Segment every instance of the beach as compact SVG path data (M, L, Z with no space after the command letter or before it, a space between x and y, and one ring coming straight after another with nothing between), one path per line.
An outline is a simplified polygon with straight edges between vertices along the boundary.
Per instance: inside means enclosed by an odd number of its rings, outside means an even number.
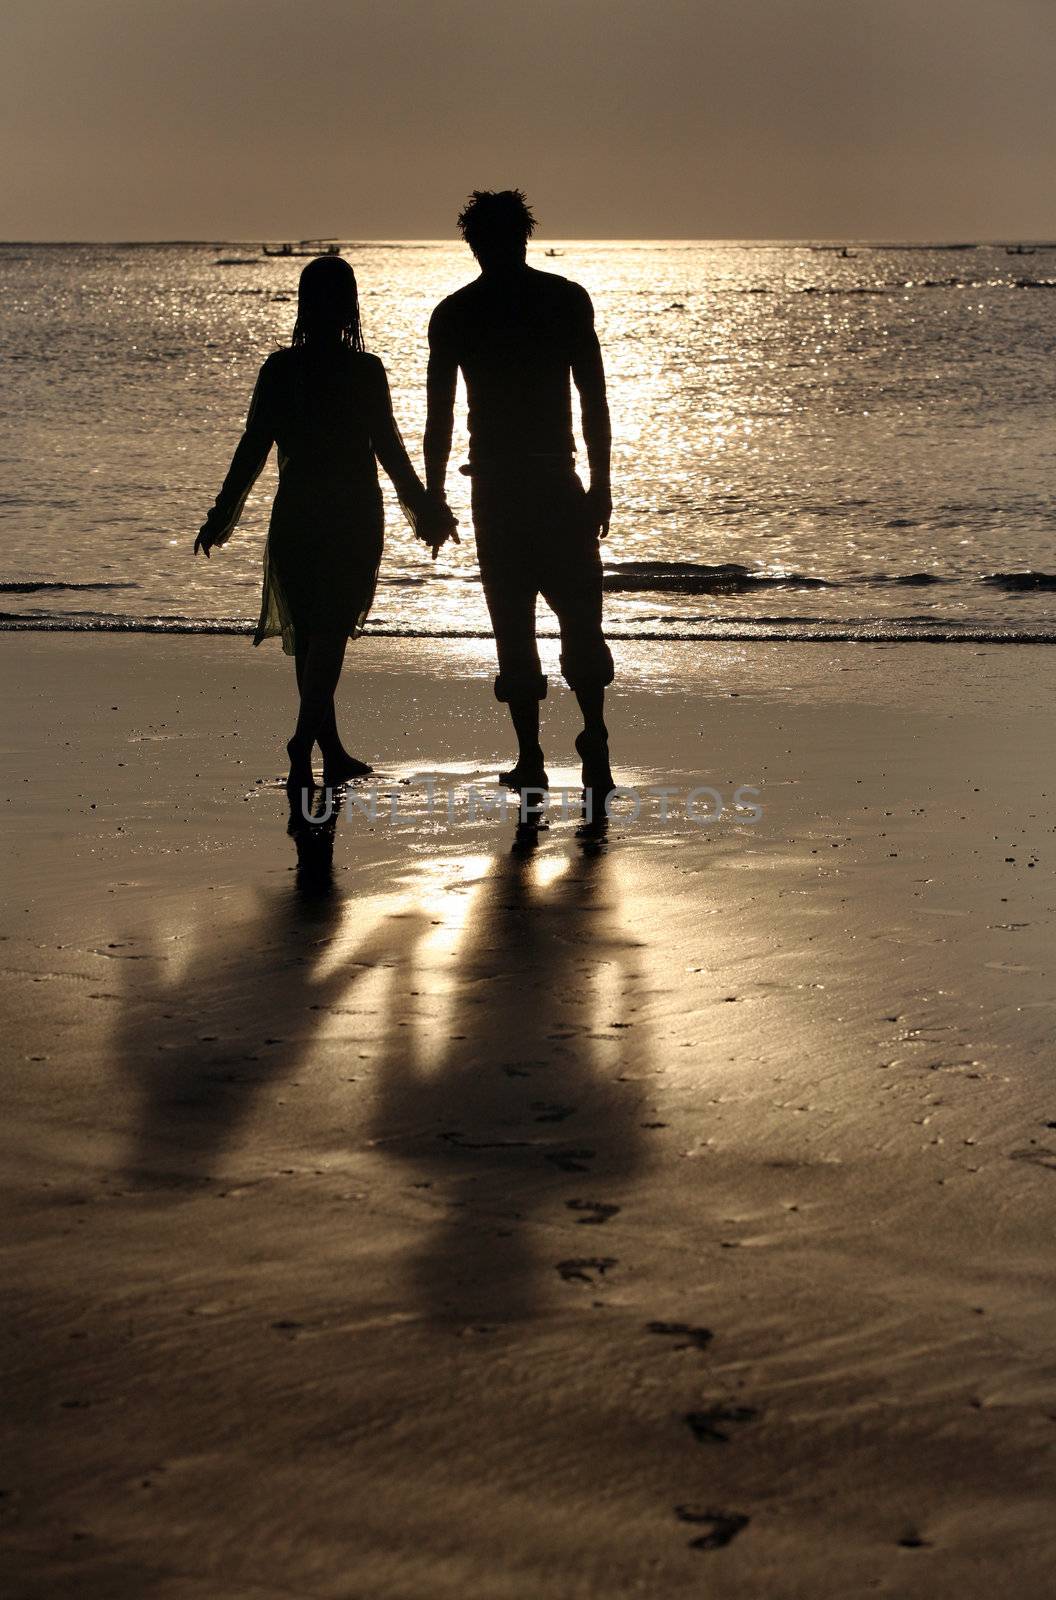
M330 835L306 823L290 838L279 763L294 704L290 663L235 638L6 634L1 638L9 904L3 947L9 1102L3 1128L6 1412L3 1587L9 1597L405 1600L666 1597L988 1596L1000 1584L1040 1598L1049 1582L1056 1397L1049 1300L1056 1130L1052 1085L1052 651L1033 645L617 641L610 723L621 798L607 829L557 814L538 832L469 808L510 754L487 641L365 639L351 649L340 698L352 748L375 763L377 784L351 793ZM544 735L552 784L575 788L573 708L551 662Z

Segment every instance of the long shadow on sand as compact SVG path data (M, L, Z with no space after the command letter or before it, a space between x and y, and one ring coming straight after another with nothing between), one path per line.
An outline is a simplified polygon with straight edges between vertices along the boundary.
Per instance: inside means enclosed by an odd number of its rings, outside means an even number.
M341 805L335 805L326 821L304 824L291 815L289 830L298 854L294 887L260 892L249 915L212 924L205 919L166 948L157 943L130 953L126 993L112 1043L118 1069L131 1084L139 1110L124 1167L125 1180L137 1186L177 1192L214 1179L260 1099L309 1066L327 1016L354 1000L357 987L378 965L399 969L427 922L414 914L389 919L359 942L347 941L348 899L336 889L332 875L334 838Z
M133 1086L137 1114L124 1169L126 1183L173 1196L216 1180L227 1165L237 1183L277 1170L291 1155L281 1140L285 1116L302 1159L320 1142L330 1153L351 1121L362 1130L355 1147L370 1160L401 1164L410 1176L391 1191L393 1205L425 1219L408 1270L419 1309L430 1319L521 1319L564 1280L587 1294L619 1266L615 1240L626 1187L643 1163L640 1078L650 1068L636 941L621 928L614 866L603 836L585 829L571 850L540 850L536 830L524 827L492 857L469 889L469 908L450 923L427 912L418 894L356 939L347 930L356 902L337 892L330 875L336 814L328 825L294 830L299 862L296 887L261 894L240 920L202 924L175 944L140 947L113 1041L118 1067ZM227 1159L262 1102L268 1117L236 1165ZM299 1083L297 1110L275 1112L275 1094ZM363 1091L374 1099L367 1127L355 1109ZM538 1253L547 1224L555 1228L552 1256ZM439 859L430 869L444 878L457 858Z
M430 1320L501 1320L526 1317L561 1280L597 1287L619 1266L614 1238L627 1184L642 1164L640 1092L628 1064L645 1058L644 1023L632 1014L641 996L634 941L619 927L615 874L603 837L584 829L574 853L537 855L538 834L521 827L514 843L495 855L477 885L447 972L440 971L440 1028L393 1028L377 1069L376 1147L413 1168L416 1186L437 1216L409 1264L421 1309ZM540 1230L528 1222L555 1225L552 1255L539 1257ZM429 971L405 974L411 989L428 994Z

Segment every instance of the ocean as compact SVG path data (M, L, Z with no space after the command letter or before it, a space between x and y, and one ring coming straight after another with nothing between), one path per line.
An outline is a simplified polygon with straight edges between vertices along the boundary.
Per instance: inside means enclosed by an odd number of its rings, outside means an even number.
M1056 641L1056 381L1056 246L1013 255L1002 245L939 246L557 241L529 249L530 264L574 278L592 293L610 382L615 513L605 555L607 624L613 637L684 640L717 638ZM290 337L300 261L266 256L253 245L0 245L0 327L3 347L0 628L246 632L255 621L274 464L261 476L232 542L210 562L192 559L193 539L226 471L261 360ZM474 274L471 258L459 243L343 243L359 278L366 342L387 364L398 423L420 469L429 311ZM465 542L445 548L435 566L406 528L390 492L385 562L368 632L430 637L486 635L489 626L476 574L466 480L454 469L466 458L462 393L448 492Z

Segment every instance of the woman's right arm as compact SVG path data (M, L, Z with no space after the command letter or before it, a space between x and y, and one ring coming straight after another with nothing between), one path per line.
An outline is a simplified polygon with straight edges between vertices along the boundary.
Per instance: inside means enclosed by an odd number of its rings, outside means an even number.
M457 522L440 493L430 493L422 483L409 458L393 414L387 377L383 364L372 356L368 382L368 415L372 446L378 461L391 479L405 517L416 536L432 547L434 560L440 547L450 537L458 544Z
M219 493L195 541L194 553L201 549L208 559L211 548L224 544L234 531L250 492L264 466L274 440L271 407L268 394L271 375L266 362L258 375L244 430Z

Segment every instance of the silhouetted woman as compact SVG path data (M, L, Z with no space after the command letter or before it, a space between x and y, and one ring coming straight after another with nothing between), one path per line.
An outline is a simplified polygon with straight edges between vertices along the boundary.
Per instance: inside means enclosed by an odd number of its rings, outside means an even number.
M380 359L364 350L355 274L339 256L311 260L301 275L292 346L269 355L258 375L244 433L219 494L194 544L206 554L229 538L274 442L278 445L279 478L265 551L262 607L253 643L281 633L285 653L295 655L300 704L296 729L288 744L290 790L313 787L311 753L317 741L324 759L324 783L337 784L370 772L371 767L347 754L337 730L334 699L348 639L360 634L372 603L383 545L383 510L377 470L378 460L390 477L412 529L434 552L455 530L455 520L443 500L428 493L411 465L392 414L387 377Z

